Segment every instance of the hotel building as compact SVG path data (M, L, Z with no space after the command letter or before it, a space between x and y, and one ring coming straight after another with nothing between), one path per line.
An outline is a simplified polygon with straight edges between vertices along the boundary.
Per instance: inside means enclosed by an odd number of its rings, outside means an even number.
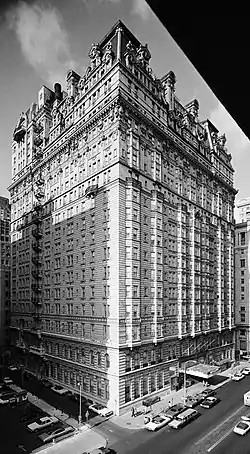
M54 91L44 86L39 90L37 102L22 114L13 134L11 202L12 274L12 305L11 328L13 355L21 356L27 369L78 392L80 382L83 395L91 400L105 404L119 414L148 394L175 389L180 368L188 358L214 364L234 357L234 223L233 214L235 193L231 157L225 146L226 139L209 120L199 121L199 103L196 99L184 106L175 95L176 78L172 70L159 79L150 68L150 51L119 21L98 44L93 44L89 53L89 65L84 75L69 70L66 78L67 88L65 92L55 83Z

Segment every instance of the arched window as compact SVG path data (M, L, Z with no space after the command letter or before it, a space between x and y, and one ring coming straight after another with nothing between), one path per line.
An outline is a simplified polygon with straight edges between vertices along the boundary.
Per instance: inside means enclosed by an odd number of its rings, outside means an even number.
M62 352L63 359L64 358L66 358L66 345L63 345Z
M90 354L90 362L93 366L94 364L94 353L91 349Z
M109 354L106 354L105 357L105 364L106 368L109 368L110 366L110 359Z
M58 342L55 346L55 354L58 355L59 355L59 346Z

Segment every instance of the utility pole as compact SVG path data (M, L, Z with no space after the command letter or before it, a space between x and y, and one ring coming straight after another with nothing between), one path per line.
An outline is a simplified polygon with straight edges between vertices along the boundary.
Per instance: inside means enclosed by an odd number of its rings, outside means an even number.
M81 393L82 387L81 382L78 382L78 385L80 390L79 409L79 414L78 418L79 422L79 431L81 430L82 416L82 400Z

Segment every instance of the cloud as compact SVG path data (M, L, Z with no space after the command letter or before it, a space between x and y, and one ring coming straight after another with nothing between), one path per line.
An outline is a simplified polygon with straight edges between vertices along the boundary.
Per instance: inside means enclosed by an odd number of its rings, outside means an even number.
M63 20L59 13L55 8L49 7L44 7L36 4L30 5L22 1L14 5L7 13L7 18L10 27L15 33L20 44L22 53L27 61L43 79L53 85L56 81L64 84L67 70L76 67L71 57L68 37L63 25Z
M146 2L145 0L133 0L132 3L131 15L137 15L141 17L141 19L146 20L148 19L151 12L151 10L149 6Z
M151 12L150 8L146 2L146 0L131 0L131 8L130 12L132 15L136 15L140 17L141 19L146 20L148 19ZM94 6L94 7L98 4L102 4L106 3L106 4L110 3L115 4L120 4L125 3L125 1L128 3L128 0L85 0L81 0L88 8Z
M250 142L246 135L243 132L235 121L229 114L222 104L218 102L216 108L211 112L210 117L211 121L212 121L221 134L225 133L227 138L227 145L228 152L232 154L233 158L238 160L242 158L246 151L250 152Z

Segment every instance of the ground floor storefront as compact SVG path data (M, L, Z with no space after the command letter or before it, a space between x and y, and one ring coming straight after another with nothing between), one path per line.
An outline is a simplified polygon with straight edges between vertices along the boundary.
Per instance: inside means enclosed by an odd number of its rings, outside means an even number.
M32 335L15 337L15 345L12 349L13 361L21 365L26 370L40 378L46 378L55 383L59 383L75 392L79 392L79 386L81 386L82 395L89 400L108 406L117 415L126 412L130 405L139 403L148 396L171 392L180 389L183 385L183 371L190 361L194 364L201 364L220 367L228 367L235 358L235 344L234 331L225 330L220 333L201 334L195 337L188 337L181 339L164 340L156 345L151 343L124 349L94 349L90 346L81 349L69 339L66 348L63 342L58 343L58 339L47 339ZM197 376L189 374L188 380L197 380Z

